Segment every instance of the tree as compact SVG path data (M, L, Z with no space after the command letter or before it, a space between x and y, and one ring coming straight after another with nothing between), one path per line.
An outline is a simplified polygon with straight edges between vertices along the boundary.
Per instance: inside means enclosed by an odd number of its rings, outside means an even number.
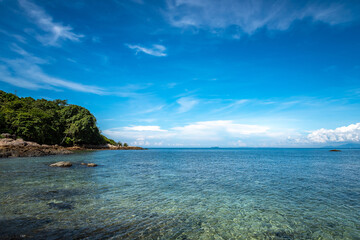
M96 124L96 118L85 108L75 105L69 105L66 100L58 100L50 101L43 99L34 99L30 97L20 98L13 94L4 92L0 90L0 133L8 133L15 134L25 140L34 141L43 144L60 144L70 146L77 144L93 144L95 145L108 143L116 145L115 141L107 138L101 134Z
M124 147L128 147L128 144L126 143L123 144Z
M117 144L119 147L122 147L122 145L121 141L118 141Z
M62 120L65 126L65 136L69 138L68 141L70 141L74 144L101 144L106 143L104 139L101 135L97 126L96 125L96 118L86 109L82 107L75 105L70 105L64 107L61 111Z

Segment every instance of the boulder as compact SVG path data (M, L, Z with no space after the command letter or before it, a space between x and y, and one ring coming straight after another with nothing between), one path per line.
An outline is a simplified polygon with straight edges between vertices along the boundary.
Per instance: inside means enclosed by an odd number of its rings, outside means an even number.
M333 149L328 151L332 152L341 152L341 150L335 149Z
M24 147L22 146L27 146L28 144L28 142L27 142L22 139L17 139L15 140L11 138L2 138L4 139L0 139L0 146L10 146L15 147L20 146Z
M16 139L16 135L15 135L8 133L3 133L2 132L1 137L6 138Z
M73 207L71 203L61 202L52 202L48 203L48 206L51 208L61 210L69 210L73 209Z
M67 162L62 161L55 163L49 165L52 167L71 167L72 165L72 163L71 162Z
M93 163L88 163L87 166L90 167L94 167L99 166L97 164Z
M12 135L8 133L3 133L2 132L1 137L6 138L12 138Z

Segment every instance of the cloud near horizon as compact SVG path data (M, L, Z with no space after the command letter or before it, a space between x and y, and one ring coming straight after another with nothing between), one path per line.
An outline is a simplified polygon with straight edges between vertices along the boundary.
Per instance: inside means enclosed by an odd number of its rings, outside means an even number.
M230 120L218 120L216 121L205 121L192 123L182 126L163 129L159 126L138 126L115 128L102 131L107 135L112 138L124 140L124 139L134 145L149 146L178 147L205 147L214 146L237 147L320 147L330 143L360 143L360 123L353 124L333 129L320 129L313 131L309 134L297 132L290 129L277 129L267 126L259 125L243 124Z
M167 130L163 129L159 126L137 126L117 128L105 130L103 132L110 137L117 139L128 139L125 141L131 141L131 144L159 146L199 146L210 143L215 144L228 144L227 140L230 138L232 142L239 143L240 138L245 138L261 134L266 134L270 128L266 126L242 124L229 120L219 120L217 121L207 121L191 123L184 126L174 127ZM158 144L162 141L167 143ZM241 141L240 141L243 146L245 144Z
M46 35L36 35L36 39L45 45L55 46L59 46L61 40L68 40L76 42L80 41L80 39L84 37L84 35L75 33L73 32L73 28L70 26L65 26L60 23L54 22L51 16L46 13L42 8L31 2L27 0L18 0L19 4L33 22L43 31L47 33Z
M311 142L319 143L323 143L354 142L360 142L360 123L355 123L357 124L351 124L347 126L344 126L333 129L324 129L324 128L316 130L310 133L307 137Z
M168 9L166 16L170 24L176 27L183 28L190 27L216 29L224 29L230 27L235 27L240 28L240 33L252 34L257 30L265 27L270 30L287 30L294 21L309 18L314 22L318 21L333 25L340 24L353 21L358 19L357 14L358 9L351 8L343 2L333 1L316 1L318 2L308 1L296 2L288 0L275 1L263 0L168 0ZM240 37L236 33L233 38Z

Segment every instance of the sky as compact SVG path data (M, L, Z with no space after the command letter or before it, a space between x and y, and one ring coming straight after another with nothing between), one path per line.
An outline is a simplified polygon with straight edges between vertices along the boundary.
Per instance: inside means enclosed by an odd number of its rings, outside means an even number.
M0 0L0 89L24 97L51 99L67 99L68 103L84 106L93 113L103 134L116 140L138 146L153 147L310 147L332 146L347 143L360 143L360 4L359 0L337 1L275 0L113 0L99 1L91 0L53 1L31 0Z

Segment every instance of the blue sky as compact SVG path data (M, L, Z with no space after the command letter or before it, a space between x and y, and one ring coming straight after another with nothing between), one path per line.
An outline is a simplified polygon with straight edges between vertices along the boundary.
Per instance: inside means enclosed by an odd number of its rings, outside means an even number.
M72 1L0 0L0 89L23 96L50 99L67 99L69 103L87 107L96 117L100 128L106 136L134 145L154 147L207 147L211 146L234 147L242 146L261 147L298 147L330 145L360 141L360 5L359 1L221 0L184 0L150 1L142 0Z

